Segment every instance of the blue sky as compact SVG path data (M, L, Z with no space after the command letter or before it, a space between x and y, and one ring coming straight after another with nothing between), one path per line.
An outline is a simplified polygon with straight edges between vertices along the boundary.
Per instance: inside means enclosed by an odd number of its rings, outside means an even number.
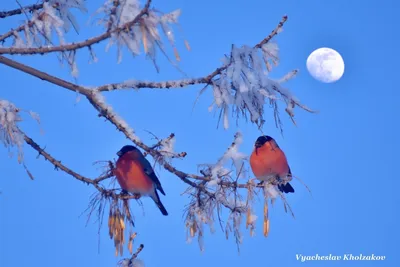
M139 236L136 245L144 242L145 248L140 255L148 267L164 265L183 266L225 265L290 266L301 265L295 255L335 254L340 256L344 253L386 255L385 262L311 262L312 266L339 265L364 266L398 266L399 262L395 247L400 236L396 222L399 199L397 189L400 185L395 168L399 148L396 107L400 96L396 84L399 40L394 35L396 10L400 6L394 1L284 1L171 1L152 1L155 7L166 12L182 8L181 25L193 51L185 52L182 38L178 47L182 58L181 67L191 78L207 75L220 65L220 60L229 50L232 43L253 45L268 35L285 13L290 17L277 40L281 50L281 64L272 74L276 78L295 68L300 68L299 76L287 84L302 102L321 112L315 115L296 109L297 128L291 124L290 119L284 116L284 138L279 133L270 116L263 131L274 137L286 153L293 173L302 178L312 190L312 197L300 183L292 182L297 192L288 197L296 216L296 220L284 213L280 200L271 212L271 233L267 239L262 236L262 222L258 221L256 238L244 232L244 242L239 256L233 240L226 240L222 232L205 235L205 252L200 253L196 242L186 244L182 211L188 199L179 195L187 187L169 172L157 170L167 196L161 198L171 216L163 217L150 199L144 199L145 216L137 205L133 203ZM105 228L97 235L97 224L91 223L86 227L86 216L79 216L86 208L94 189L54 169L48 162L36 158L37 153L25 147L25 162L36 179L31 181L15 157L10 159L5 148L0 151L0 266L114 266L119 259L114 256L113 244ZM95 177L100 173L92 165L93 161L112 159L121 146L127 144L126 138L109 123L99 119L90 104L84 99L77 103L75 94L9 68L0 65L1 86L0 97L8 100L20 107L40 114L45 135L41 135L37 124L28 119L20 125L32 138L65 164L89 177ZM151 137L144 130L149 130L163 137L174 131L177 137L176 150L188 152L187 159L174 163L181 169L194 173L197 163L215 162L230 143L238 128L244 135L243 152L250 154L254 140L261 134L254 126L241 120L237 128L233 122L229 130L216 129L217 117L206 109L213 99L210 90L202 96L191 114L193 104L201 85L182 89L107 92L106 98L120 115L126 119L144 141L151 144ZM122 64L117 66L115 48L104 54L105 42L95 48L100 61L96 64L87 64L89 57L86 51L79 51L80 85L94 85L131 79L152 80L178 79L183 77L160 55L161 72L157 75L152 64L141 56L134 59L126 52ZM343 56L346 66L344 77L335 84L322 84L312 79L305 67L306 58L315 48L333 47ZM18 57L12 58L71 81L67 68L61 67L54 56ZM82 22L80 35L69 40L83 39L100 32L85 24L88 18L77 16ZM22 17L1 21L0 29L3 33L20 21ZM1 4L1 9L17 7L13 0ZM91 12L102 1L91 1L89 8ZM258 215L262 215L262 207L258 205ZM99 235L101 240L99 253L98 248ZM22 4L32 3L26 0Z

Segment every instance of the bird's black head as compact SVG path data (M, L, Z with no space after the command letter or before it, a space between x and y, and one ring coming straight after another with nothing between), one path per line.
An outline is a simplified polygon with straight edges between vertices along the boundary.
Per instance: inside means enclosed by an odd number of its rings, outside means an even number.
M273 138L269 136L265 135L263 136L258 137L255 143L255 147L256 149L262 147L265 143L270 141L274 139Z
M137 148L131 145L127 145L123 147L117 152L118 157L119 156L120 157L124 155L126 153L130 151L134 151L138 149Z

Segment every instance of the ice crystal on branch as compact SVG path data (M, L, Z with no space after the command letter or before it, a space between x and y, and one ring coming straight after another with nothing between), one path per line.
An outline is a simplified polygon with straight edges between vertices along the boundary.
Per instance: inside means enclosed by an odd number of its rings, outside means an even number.
M223 124L225 129L229 127L229 107L238 118L241 115L245 117L250 116L250 121L257 124L261 128L265 121L264 114L264 106L267 99L271 105L276 107L278 100L282 100L288 104L288 113L293 116L292 110L294 106L293 102L294 98L290 92L282 86L282 83L293 77L296 72L291 72L291 75L286 75L284 79L277 81L270 78L269 73L272 69L271 62L275 65L279 63L278 50L278 46L274 43L266 43L260 47L262 48L245 46L240 47L232 46L231 56L224 58L224 68L220 75L212 81L214 100L215 105L222 110L220 114L223 120ZM278 110L275 107L274 112L277 117Z
M18 153L18 160L20 163L23 162L23 155L24 133L18 128L18 123L22 121L21 113L23 110L19 109L12 103L6 100L0 99L0 140L6 148L10 151L13 147L17 147ZM35 120L40 124L40 119L38 114L31 111L26 112ZM24 165L24 166L26 170L26 166ZM31 176L29 172L27 173Z
M147 132L152 135L155 140L158 142L149 148L155 152L153 156L158 164L162 165L166 163L171 163L171 160L175 158L183 158L188 154L185 152L181 152L179 153L174 151L175 142L176 142L175 134L171 133L167 138L163 139L158 138L156 135L151 132ZM144 151L144 156L148 155L148 151Z
M21 160L23 155L22 152L22 147L24 140L23 135L19 129L17 123L22 120L20 116L20 110L13 104L5 100L0 100L0 140L4 145L6 147L10 150L12 147L17 146L19 154L18 155L19 160Z
M79 30L79 25L71 11L73 9L78 9L82 12L87 12L87 11L84 0L49 0L49 4L56 8L57 14L59 18L63 21L63 27L65 31L69 31L71 26L78 32Z
M141 9L138 0L122 0L116 1L112 0L108 0L96 13L104 13L105 17L102 21L108 31L112 32L110 41L106 49L109 49L113 44L117 44L118 54L118 62L122 61L122 49L126 48L135 56L140 54L142 45L146 55L155 63L156 57L156 50L157 46L166 56L163 46L161 35L159 29L161 29L168 40L173 47L176 58L179 62L180 58L178 52L175 47L175 43L172 25L178 23L177 19L180 14L180 9L167 14L163 14L155 10L148 7ZM140 15L145 10L146 16Z
M251 208L252 202L250 201L244 202L242 197L237 190L238 179L245 177L244 161L246 157L243 153L239 152L239 147L242 142L242 134L239 132L235 134L234 140L220 159L214 164L202 164L203 169L199 172L205 177L204 181L200 182L193 188L187 191L191 198L191 201L187 208L186 215L186 220L187 236L188 242L197 235L199 246L202 251L204 248L203 240L204 236L204 225L208 225L211 231L214 232L214 225L215 217L217 217L222 228L221 212L223 207L227 208L229 214L225 228L227 238L232 231L238 246L242 241L242 236L240 231L241 217ZM231 165L235 170L226 166L229 161L233 161ZM236 170L236 175L233 174ZM250 224L254 223L255 219Z
M30 48L35 46L39 47L43 44L50 45L54 45L53 32L57 35L60 45L64 44L64 33L70 30L71 24L78 32L79 26L71 12L73 8L79 9L82 11L86 11L85 5L83 0L52 0L50 1L44 1L43 8L32 11L32 17L27 20L24 24L19 27L10 34L13 38L13 48ZM24 40L19 36L18 32L23 32L25 40ZM5 35L0 39L3 40L9 35Z
M225 176L229 176L233 171L224 167L230 159L235 168L236 174L239 179L245 177L244 160L248 157L239 151L239 147L243 141L243 137L241 133L237 132L234 137L234 140L231 145L219 160L214 164L203 164L199 166L206 167L202 169L202 173L207 176L211 177L212 180L208 183L209 186L213 185L219 180Z

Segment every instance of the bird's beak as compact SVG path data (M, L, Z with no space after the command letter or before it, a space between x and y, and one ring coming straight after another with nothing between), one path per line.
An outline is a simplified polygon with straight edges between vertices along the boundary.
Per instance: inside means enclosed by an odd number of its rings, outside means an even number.
M119 156L123 155L122 154L122 151L118 151L116 154Z
M261 143L257 142L255 144L255 152L257 155L258 149L259 148L262 146Z

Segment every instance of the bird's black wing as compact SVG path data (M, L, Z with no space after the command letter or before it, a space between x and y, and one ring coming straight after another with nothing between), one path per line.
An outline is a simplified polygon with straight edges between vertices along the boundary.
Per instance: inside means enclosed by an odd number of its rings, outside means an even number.
M158 178L155 173L150 163L147 159L143 157L142 163L144 167L144 170L145 172L154 183L156 185L156 189L158 189L164 196L165 194L165 193Z
M152 169L151 170L147 169L145 169L146 174L147 174L152 181L153 181L156 186L156 190L157 188L164 196L165 194L165 193L160 182L158 178Z

